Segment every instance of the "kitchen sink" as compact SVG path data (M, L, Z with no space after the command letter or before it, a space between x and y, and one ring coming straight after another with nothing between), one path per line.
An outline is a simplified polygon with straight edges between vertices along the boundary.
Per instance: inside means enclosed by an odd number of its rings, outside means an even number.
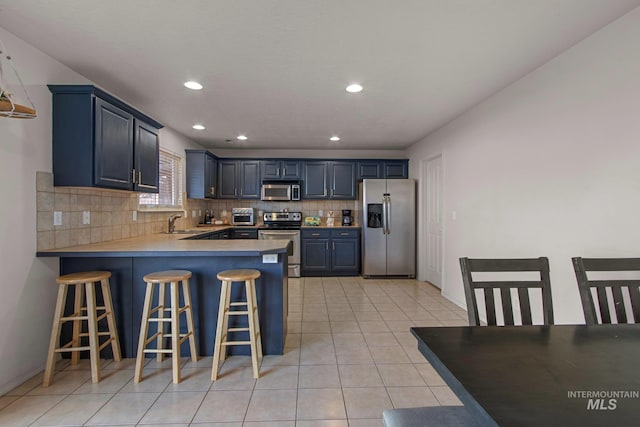
M172 232L162 232L162 234L199 234L205 231L203 231L197 230L199 231L181 230L176 230Z

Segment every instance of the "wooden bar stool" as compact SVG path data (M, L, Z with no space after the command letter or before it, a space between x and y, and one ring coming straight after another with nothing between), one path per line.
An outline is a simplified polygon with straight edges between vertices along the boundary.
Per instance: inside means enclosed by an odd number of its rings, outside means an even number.
M164 354L171 354L172 360L173 384L181 382L180 367L180 346L185 340L189 339L191 358L194 362L198 360L195 340L194 325L189 285L189 279L192 275L191 271L181 270L171 270L146 274L142 279L147 283L137 353L134 382L138 383L142 380L142 375L145 353L156 353L158 362L162 362ZM180 316L183 312L186 314L187 334L180 334ZM147 339L149 323L157 323L157 332ZM166 306L166 297L165 292L166 284L170 284L170 306ZM158 305L152 308L154 289L158 285ZM180 307L179 294L179 286L181 282L184 304ZM171 338L171 349L164 349L164 343L166 338ZM146 349L147 344L156 340L156 349ZM165 323L170 323L170 333L165 333ZM157 317L150 317L157 312ZM169 313L169 317L165 317L165 313Z
M109 285L110 271L91 271L68 274L58 277L56 281L59 286L43 383L43 387L48 387L51 383L53 378L56 353L73 352L71 360L72 365L78 364L81 351L89 351L93 384L100 381L100 351L110 344L115 362L121 360L121 355ZM66 322L73 322L72 340L60 346L60 338L62 326ZM65 308L68 290L69 286L74 287L74 310L72 314L65 316ZM104 306L96 306L95 282L100 282L101 291ZM104 319L107 321L108 331L104 332L98 332L98 322ZM87 324L87 332L82 331L82 324L85 320ZM88 338L88 345L81 345L84 337ZM109 336L101 345L100 336ZM98 311L103 311L99 316Z
M220 362L226 359L227 346L238 345L250 345L254 378L259 378L258 358L262 358L262 349L255 284L255 279L260 277L260 271L251 269L239 269L237 270L228 270L218 273L217 278L222 281L220 300L214 349L212 372L212 382L217 379ZM230 302L232 282L245 282L246 296L246 301ZM245 314L248 318L248 327L242 327L228 328L228 322L229 316L237 316ZM249 331L249 341L228 341L228 332L240 332ZM230 310L236 306L245 306L247 310Z

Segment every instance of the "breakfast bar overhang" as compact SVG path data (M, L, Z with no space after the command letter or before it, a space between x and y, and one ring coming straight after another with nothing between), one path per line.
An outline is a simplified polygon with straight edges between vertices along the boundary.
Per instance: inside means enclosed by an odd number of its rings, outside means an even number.
M210 356L213 352L220 292L220 282L215 278L218 272L230 269L255 269L261 271L261 277L256 280L256 290L263 349L264 355L282 355L284 348L288 310L287 303L288 273L287 258L288 240L243 240L227 241L205 240L183 240L187 236L165 235L148 236L38 252L38 257L60 257L60 274L94 270L111 271L110 287L114 304L118 332L124 357L135 357L145 294L144 275L161 270L190 270L193 275L190 282L197 345L199 356ZM247 346L230 347L230 354L249 354ZM244 291L243 286L235 284L231 298L239 297ZM180 349L184 356L190 355L186 341ZM68 330L63 330L63 340L71 336L70 324ZM103 350L102 357L111 358L110 349ZM69 295L67 301L68 309L73 299L73 295ZM263 255L273 255L267 261Z

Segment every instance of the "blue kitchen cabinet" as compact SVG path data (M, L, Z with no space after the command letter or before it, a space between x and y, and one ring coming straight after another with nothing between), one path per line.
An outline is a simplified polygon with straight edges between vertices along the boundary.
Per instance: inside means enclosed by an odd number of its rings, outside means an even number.
M185 150L186 156L186 177L187 197L193 199L216 198L217 166L218 161L216 157L206 150Z
M408 160L401 160L395 161L391 160L387 160L383 162L383 178L390 179L408 179Z
M351 200L356 199L355 163L350 161L304 161L302 186L303 190L303 199L347 199Z
M357 161L357 180L360 181L364 179L380 179L383 175L383 166L381 161L373 160L368 160L364 161Z
M359 229L349 229L344 228L331 230L331 273L337 275L358 275L360 271L360 240Z
M299 180L301 176L301 162L297 160L265 160L261 162L261 176L262 180Z
M260 177L260 160L229 160L225 159L218 162L218 183L219 189L218 198L237 199L260 199L261 182Z
M330 172L330 184L329 199L343 199L352 200L356 199L356 184L355 163L350 161L334 161L329 162Z
M357 172L356 176L358 181L365 179L408 179L408 160L359 160L357 163Z
M301 232L301 276L325 276L330 274L331 270L331 252L329 248L330 242L330 231L325 229L303 229Z
M320 228L316 229L310 228L301 230L301 276L357 276L360 272L360 229L341 227L339 228Z
M239 195L239 199L260 199L261 195L260 163L258 160L241 160L239 163L239 184L240 188Z
M100 187L148 192L158 192L159 174L159 130L164 126L109 94L91 85L48 85L53 97L53 142L52 147L54 186Z
M223 199L237 199L239 194L238 189L238 163L234 160L220 160L218 163L218 187L219 189L217 197Z
M327 189L329 185L329 163L325 161L305 161L303 169L302 190L302 199L328 199L328 193Z

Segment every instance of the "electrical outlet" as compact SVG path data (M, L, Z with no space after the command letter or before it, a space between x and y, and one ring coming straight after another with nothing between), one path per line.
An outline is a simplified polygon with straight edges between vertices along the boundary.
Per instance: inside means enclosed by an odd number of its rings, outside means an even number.
M192 210L192 218L195 218L196 216L196 210Z
M132 221L135 221L133 222L137 221L137 211L133 210L135 211L132 211Z
M58 226L62 225L62 212L60 211L54 211L53 220L53 224L54 226Z
M278 255L276 254L264 254L263 257L263 263L277 263L278 259Z
M90 224L90 211L83 211L82 216L82 224L85 225Z

